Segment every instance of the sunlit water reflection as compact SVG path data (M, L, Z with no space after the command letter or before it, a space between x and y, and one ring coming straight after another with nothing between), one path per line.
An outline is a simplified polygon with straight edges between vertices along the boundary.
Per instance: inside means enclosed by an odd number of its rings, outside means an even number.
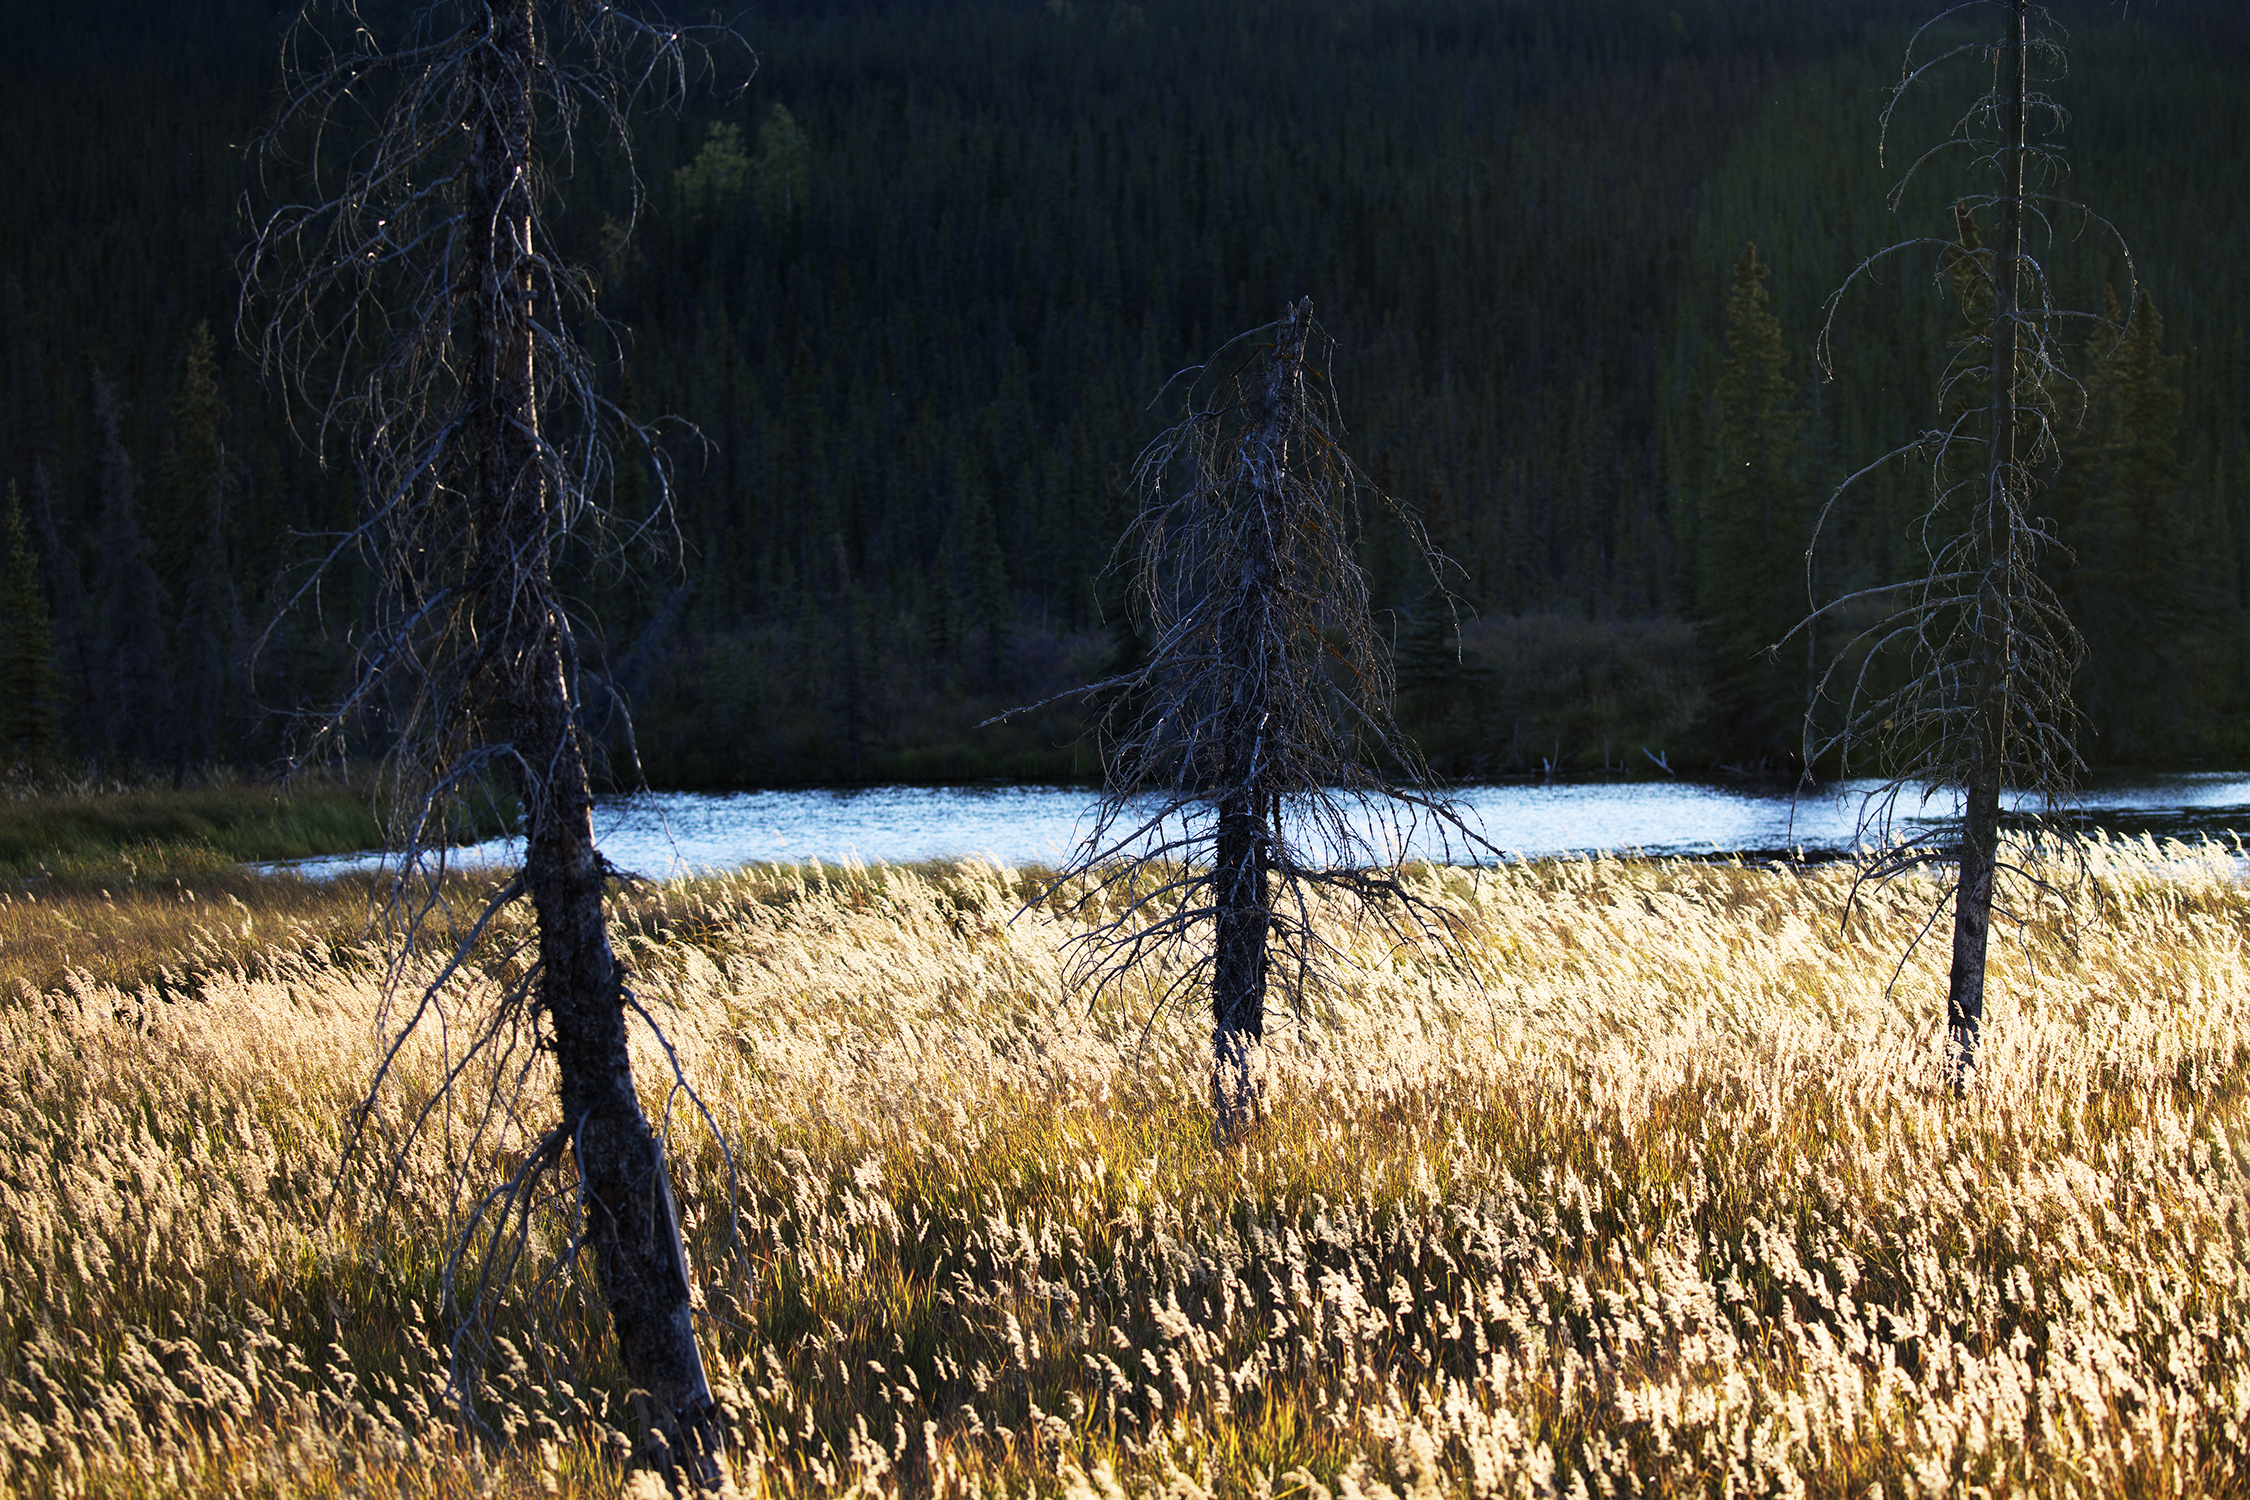
M1010 865L1063 862L1091 827L1092 794L1082 788L997 786L649 794L604 802L596 809L596 839L612 864L655 878L757 862L900 862L977 856ZM1472 831L1510 858L1599 851L1677 856L1847 853L1867 840L1870 783L1848 783L1793 795L1773 787L1673 781L1514 783L1461 787L1454 794ZM2191 839L2250 831L2250 774L2188 773L2105 778L2081 796L2085 821L2118 832ZM1954 812L1950 795L1926 802L1909 792L1897 805L1888 832L1898 838L1929 832ZM498 838L451 854L455 862L507 864L521 857L518 841ZM382 856L358 854L296 863L289 867L314 876L373 867ZM1436 842L1419 836L1408 845L1412 853L1443 856Z

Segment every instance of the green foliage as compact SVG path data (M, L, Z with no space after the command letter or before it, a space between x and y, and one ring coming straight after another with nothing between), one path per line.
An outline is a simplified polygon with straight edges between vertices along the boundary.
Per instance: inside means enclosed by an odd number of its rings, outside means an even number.
M98 710L103 755L126 765L152 766L165 758L173 743L172 698L164 617L166 600L140 520L139 476L124 437L125 412L113 388L98 373L93 380L93 409L99 432L98 486L101 509L94 591L101 610L96 635L107 682Z
M1392 654L1397 691L1396 717L1439 774L1458 774L1462 767L1457 763L1464 754L1474 761L1479 708L1495 688L1494 673L1480 662L1470 660L1464 648L1460 623L1441 599L1428 597L1400 619Z
M203 764L221 757L228 743L227 722L241 714L247 686L236 666L237 642L242 632L229 531L229 501L233 488L232 463L220 435L226 412L216 377L214 347L207 323L191 329L182 380L172 408L172 437L164 468L164 511L159 519L158 576L170 599L177 602L171 633L175 697L175 756Z
M811 186L811 147L806 133L783 103L774 103L760 131L758 155L748 166L756 203L760 216L771 225L785 224L806 208Z
M709 128L703 146L693 161L673 172L677 192L692 212L726 212L739 198L750 175L750 160L742 149L741 128L732 122L714 122Z
M1464 620L1459 628L1459 658L1455 660L1450 631L1415 622L1402 631L1400 717L1434 769L1447 776L1476 777L1511 771L1655 770L1701 766L1729 758L1730 742L1714 739L1713 663L1696 629L1682 620L1604 621L1554 614Z
M1009 591L1005 560L995 526L992 506L972 474L963 474L964 492L957 503L942 546L939 569L946 594L956 602L962 624L975 635L979 674L985 683L997 685L1007 630L1015 613Z
M43 873L88 876L131 868L145 874L172 868L206 868L223 862L284 860L381 846L384 835L365 788L341 780L308 782L286 790L259 783L220 781L181 790L159 785L36 792L0 800L0 877L21 878Z
M2171 641L2145 640L2123 610L2093 597L2117 584L2116 574L2073 582L2074 567L2096 560L2071 514L2098 423L2090 408L2081 422L2070 378L2094 388L2107 336L2071 346L2057 393L2061 462L2050 503L2063 551L2052 558L2054 583L2086 637L2090 659L2073 692L2089 727L2085 752L2098 763L2239 763L2250 748L2239 712L2250 678L2241 650L2250 591L2250 514L2239 480L2250 391L2250 262L2221 248L2250 239L2250 202L2236 189L2232 164L2250 156L2250 112L2242 109L2240 30L2185 8L2162 15L2138 6L2122 21L2113 10L2072 18L2068 195L2096 204L2134 250L2140 282L2165 311L2180 406L2173 452L2180 466L2177 508L2191 522L2185 563L2173 576L2184 608L2170 619L2189 633ZM1901 106L1886 168L1870 101L1895 80L1903 33L1874 28L1862 42L1805 62L1734 139L1708 182L1673 320L1662 413L1687 556L1700 555L1701 456L1714 444L1707 399L1725 343L1718 295L1745 241L1754 240L1771 271L1764 284L1798 370L1840 271L1911 226L1951 223L1951 197L1939 178L1910 190L1894 212L1885 201L1905 141L1940 137L1952 122L1933 100ZM1815 496L1939 415L1930 395L1964 322L1958 300L1927 295L1942 252L1930 245L1856 290L1839 312L1833 341L1852 353L1829 380L1803 386L1806 470ZM1928 503L1927 467L1898 461L1865 477L1855 502L1831 514L1813 562L1823 600L1917 573L1916 522ZM2073 218L2061 224L2045 271L2057 288L2089 288L2120 280L2111 240ZM1844 609L1821 623L1820 656L1873 616Z
M49 879L79 884L112 876L146 877L185 870L240 875L236 866L356 852L385 846L387 835L377 811L378 789L366 775L350 769L302 773L283 782L251 778L219 766L182 785L166 780L82 782L68 777L18 778L0 796L0 879ZM513 798L486 787L463 799L465 840L492 837L515 825L519 812Z
M221 433L228 414L217 377L216 353L209 323L198 321L189 331L179 384L171 402L169 429L160 463L159 505L150 528L161 582L170 598L184 602L190 592L189 581L209 523L213 497L226 483L228 462Z
M1769 269L1759 261L1755 245L1747 243L1734 268L1726 315L1728 349L1717 390L1718 428L1722 466L1719 494L1727 494L1735 486L1758 496L1795 479L1793 470L1804 422L1787 369L1789 360L1780 323L1772 312L1765 284Z

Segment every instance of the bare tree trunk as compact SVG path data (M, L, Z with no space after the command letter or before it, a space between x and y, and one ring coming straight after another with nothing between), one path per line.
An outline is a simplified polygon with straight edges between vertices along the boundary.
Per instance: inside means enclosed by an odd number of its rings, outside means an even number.
M1996 779L1966 789L1966 813L1956 889L1956 910L1947 1011L1949 1065L1957 1085L1964 1086L1975 1064L1982 1023L1986 962L1997 862L1999 788Z
M2016 603L2005 583L2015 575L2011 554L2015 543L2012 494L2024 484L2018 463L2019 421L2017 394L2019 270L2022 252L2024 182L2028 128L2026 89L2026 0L2010 0L2009 29L2002 53L1999 98L2006 113L2005 182L1994 249L1989 389L1993 418L1981 520L1985 529L1984 577L1977 604L1976 767L1966 788L1966 817L1959 862L1954 939L1948 994L1948 1051L1957 1084L1964 1085L1974 1067L1981 1031L1987 954L1997 857L1999 796L2010 747L2006 744L2011 643L2017 633L2009 616Z
M531 153L533 71L537 56L533 0L485 0L490 33L477 54L479 99L470 169L470 261L464 281L473 331L473 371L465 414L478 454L478 589L527 828L524 879L539 921L539 1002L552 1028L563 1112L583 1185L584 1224L630 1382L648 1395L663 1460L701 1488L717 1488L723 1469L723 1434L694 1335L687 1267L665 1164L632 1084L624 1016L626 973L610 947L603 908L604 866L592 836L590 780L576 717L567 638L549 571L550 496L543 474L534 368Z
M1267 985L1270 887L1264 819L1244 797L1222 803L1216 843L1216 938L1212 989L1213 1049L1212 1087L1215 1137L1222 1145L1237 1139L1248 1128L1255 1106L1249 1066L1249 1045L1262 1039Z
M1290 519L1279 512L1291 499L1286 473L1288 439L1302 402L1302 365L1310 318L1309 301L1286 308L1269 359L1259 420L1245 438L1244 464L1252 515L1237 517L1240 569L1223 609L1220 659L1234 680L1223 733L1224 779L1215 849L1216 930L1212 995L1214 1132L1222 1143L1240 1137L1255 1109L1247 1048L1263 1036L1271 922L1270 823L1276 812L1270 695L1286 670L1284 631L1273 602L1285 561L1279 539L1289 533Z
M1229 342L1189 385L1183 418L1147 446L1134 467L1139 507L1119 553L1133 552L1132 612L1146 650L1117 675L1064 695L1114 694L1100 722L1105 785L1091 832L1050 889L1093 925L1077 940L1071 980L1101 989L1148 960L1186 958L1197 981L1210 983L1214 1139L1221 1148L1238 1140L1259 1111L1253 1059L1273 993L1300 1000L1331 949L1314 929L1313 891L1337 891L1406 945L1433 943L1451 960L1462 958L1453 920L1404 879L1402 852L1418 824L1443 856L1454 848L1499 853L1464 823L1392 716L1396 685L1388 648L1375 629L1354 541L1362 496L1397 518L1442 591L1441 558L1412 512L1370 485L1337 444L1341 423L1307 298L1285 308L1269 344L1262 329Z

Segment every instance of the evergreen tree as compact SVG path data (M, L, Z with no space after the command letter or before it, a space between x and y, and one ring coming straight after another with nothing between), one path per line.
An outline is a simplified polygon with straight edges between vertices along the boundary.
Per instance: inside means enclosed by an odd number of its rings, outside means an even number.
M36 559L20 510L16 487L11 483L0 519L0 545L5 547L5 593L0 595L0 762L38 771L54 763L61 755L60 683L55 664L55 649Z
M2057 520L2072 552L2058 567L2058 591L2090 644L2079 687L2080 706L2105 760L2145 761L2176 752L2218 693L2203 663L2220 597L2210 576L2212 550L2199 545L2178 446L2185 402L2177 383L2182 357L2163 352L2164 322L2144 289L2128 322L2113 289L2104 287L2104 321L2119 332L2100 353L2086 383L2086 411L2056 495Z
M185 606L191 570L197 562L214 487L222 482L227 464L220 430L227 414L218 383L214 343L208 324L199 321L190 331L179 384L170 406L170 426L160 462L156 501L147 527L155 555L153 562L170 601Z
M51 474L43 462L35 462L31 470L30 505L27 521L39 576L44 586L47 615L61 663L64 741L83 751L97 740L94 719L97 706L94 691L96 659L77 556L63 544L53 515Z
M864 751L874 695L870 668L871 634L864 595L856 581L845 539L839 532L833 539L838 584L832 604L838 728L850 763L850 780L863 780Z
M219 428L227 413L219 395L213 341L207 324L198 323L191 332L181 384L172 407L173 428L163 467L163 510L158 527L157 572L167 596L180 604L170 632L177 702L174 748L183 761L211 761L223 752L225 723L248 698L248 686L236 669L241 623L228 535L228 504L233 477Z
M1167 7L1161 26L1119 33L1012 0L951 6L781 5L761 20L787 91L699 112L643 164L660 201L637 217L621 154L579 158L566 237L599 255L604 313L636 331L624 410L676 411L713 441L681 452L679 530L701 577L697 629L783 642L803 588L833 589L831 534L846 531L855 584L879 619L919 612L932 630L877 632L869 669L901 667L946 620L931 573L964 457L983 483L1024 624L1089 625L1123 456L1157 425L1142 402L1207 339L1301 288L1348 312L1339 335L1379 400L1355 421L1354 445L1395 455L1386 489L1456 496L1460 590L1490 614L1567 609L1618 626L1647 611L1695 613L1717 657L1719 594L1755 572L1704 569L1730 267L1754 238L1772 305L1792 334L1879 209L1872 119L1862 165L1848 114L1892 69L1876 8L1705 5L1676 37L1663 0L1443 7L1306 0L1304 25L1265 30L1246 54L1236 7ZM149 68L74 46L88 67L53 76L19 68L0 95L0 244L0 480L18 483L47 586L75 750L98 748L80 668L101 634L91 594L82 633L69 616L100 541L82 368L99 364L117 379L176 652L205 496L156 472L188 323L231 302L238 174L224 165L270 91L275 54L240 7L200 23L195 44ZM2250 92L2193 34L2220 0L2178 1L2078 31L2105 61L2070 84L2092 129L2072 150L2076 180L2147 253L2138 268L2162 294L2187 400L2178 448L2193 506L2226 506L2219 543L2237 601L2250 589L2250 509L2240 483L2250 376L2243 196L2225 191L2250 139ZM1950 319L1908 274L1858 295L1837 331L1858 356L1849 392L1803 380L1805 473L1818 491L1938 413L1927 388ZM233 579L257 618L298 537L339 526L338 486L291 450L275 405L234 389L223 358ZM1893 464L1822 542L1823 598L1905 576L1922 492ZM781 410L799 346L809 348L828 441L797 491L779 483ZM262 657L300 704L341 691L344 659L303 645ZM1754 758L1771 725L1734 681L1719 715L1724 759ZM1413 607L1412 559L1381 540L1363 555L1377 607ZM2043 269L2063 288L2092 277L2105 251L2082 236ZM2087 677L2098 752L2122 753L2105 686ZM643 518L656 502L632 489L631 440L620 451L619 511ZM657 603L650 593L593 611L629 634ZM45 464L61 546L43 540L32 470ZM1762 672L1766 631L1744 630L1735 676ZM39 25L58 49L83 23L65 6ZM2177 702L2221 726L2227 710L2197 685ZM2094 674L2111 672L2110 624L2093 621ZM799 764L845 763L807 727ZM901 733L923 744L952 731L918 716ZM2237 754L2241 739L2146 753ZM1615 174L1610 191L1583 191L1587 161ZM326 600L367 597L362 580L338 577ZM686 656L651 681L694 683ZM1908 103L1898 136L1934 123ZM1799 557L1778 578L1801 598Z
M0 452L0 464L6 464L8 474L29 475L35 466L52 459L46 449L50 436L41 401L41 363L31 335L29 315L22 281L13 271L0 280L0 387L7 397L0 409L0 422L13 431L9 451Z
M202 762L218 759L228 751L227 724L249 700L249 684L241 661L242 619L226 534L228 489L217 481L206 490L203 523L194 544L174 646L178 695L177 750L184 760Z
M101 698L96 713L106 754L130 762L155 765L172 750L163 588L152 564L139 517L137 473L122 436L123 411L112 386L98 374L93 381L94 410L99 429L100 533L94 601L101 620L96 673Z
M1465 655L1456 611L1441 592L1433 590L1399 616L1393 662L1397 685L1397 718L1433 770L1447 776L1471 776L1490 770L1494 753L1478 739L1499 684L1495 671Z
M943 549L949 589L958 602L962 634L957 644L976 648L971 671L978 688L989 691L1001 686L1008 634L1014 615L1005 562L992 507L982 484L966 463L957 476L958 492Z
M1747 242L1735 263L1726 308L1727 349L1714 391L1714 440L1709 483L1702 507L1697 597L1700 614L1721 666L1720 694L1727 708L1734 740L1777 762L1788 757L1807 693L1806 648L1793 641L1786 657L1774 649L1807 611L1806 538L1809 524L1803 468L1804 416L1788 373L1789 358L1781 325L1771 310L1766 283L1768 268Z

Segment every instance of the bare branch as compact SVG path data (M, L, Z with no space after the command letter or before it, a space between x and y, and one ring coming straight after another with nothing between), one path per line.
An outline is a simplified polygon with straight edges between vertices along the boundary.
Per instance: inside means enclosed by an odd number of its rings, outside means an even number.
M589 126L599 125L626 170L629 221L641 206L628 126L636 108L677 103L736 35L725 27L683 30L599 0L430 0L401 44L384 50L356 0L309 4L283 42L289 97L251 151L260 201L245 254L237 336L309 419L302 434L324 459L339 450L359 476L362 510L298 587L291 608L317 601L327 572L356 557L374 564L373 618L355 633L357 680L320 722L313 747L364 727L386 751L397 865L376 909L398 943L386 979L395 991L453 908L443 874L461 803L504 773L523 807L524 872L488 899L397 1029L346 1147L350 1160L405 1039L426 1024L439 1030L441 1081L393 1144L393 1173L442 1109L459 1204L486 1145L519 1128L539 1057L551 1057L566 1136L550 1131L510 1179L472 1203L446 1271L448 1289L484 1234L455 1351L468 1349L489 1293L515 1277L543 1173L571 1141L590 1216L578 1221L597 1254L626 1368L656 1403L657 1435L704 1489L723 1479L723 1438L687 1316L676 1227L650 1218L663 1165L632 1087L625 1049L623 969L610 945L600 899L614 872L594 848L578 627L554 570L566 545L614 567L671 544L670 466L651 459L652 504L639 516L611 512L616 445L655 453L656 428L628 417L611 399L607 368L624 337L597 308L595 281L557 253L544 215ZM504 910L523 898L536 911L536 955L473 1022L457 1057L447 997L455 986L494 991L463 971ZM457 1119L455 1093L472 1085L484 1091ZM467 1417L469 1372L456 1358L456 1389ZM534 938L499 956L512 966ZM648 1314L676 1297L679 1316Z
M1140 665L1066 696L1098 695L1105 788L1090 831L1042 901L1062 895L1081 913L1105 912L1076 940L1073 980L1098 996L1155 955L1179 960L1195 985L1210 979L1214 1026L1214 1101L1222 1140L1240 1128L1248 1078L1245 1046L1262 1036L1269 977L1296 1008L1329 950L1313 919L1311 895L1322 888L1348 895L1402 941L1448 943L1449 917L1399 875L1417 835L1433 831L1446 852L1498 854L1462 821L1390 714L1395 685L1388 650L1374 627L1356 533L1370 509L1403 526L1447 606L1437 555L1414 513L1373 488L1345 454L1321 336L1304 302L1174 379L1184 414L1145 448L1134 466L1141 507L1113 555L1112 568L1129 576L1132 618L1148 640Z

